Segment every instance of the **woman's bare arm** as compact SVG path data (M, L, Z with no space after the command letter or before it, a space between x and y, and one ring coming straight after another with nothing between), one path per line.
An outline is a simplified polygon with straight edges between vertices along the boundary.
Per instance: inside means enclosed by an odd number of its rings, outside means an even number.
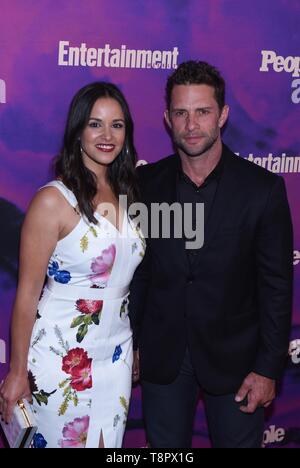
M31 398L27 374L27 363L30 340L36 316L39 299L43 286L49 260L55 248L62 229L61 217L61 195L52 188L46 188L39 192L34 198L30 206L22 228L20 256L19 280L13 312L12 325L12 349L9 374L0 388L0 411L6 422L10 419L13 407L18 399L25 398Z

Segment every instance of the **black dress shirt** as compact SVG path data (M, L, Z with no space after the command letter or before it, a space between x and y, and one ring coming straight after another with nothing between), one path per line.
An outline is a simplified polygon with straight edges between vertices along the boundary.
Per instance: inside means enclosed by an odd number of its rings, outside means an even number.
M183 171L181 165L179 166L177 182L177 199L180 204L188 203L193 205L192 227L194 231L196 228L196 203L204 203L204 223L206 223L210 214L218 186L223 170L223 159L221 158L217 165L200 186L197 186ZM187 254L191 270L195 264L199 253L199 249L186 249Z

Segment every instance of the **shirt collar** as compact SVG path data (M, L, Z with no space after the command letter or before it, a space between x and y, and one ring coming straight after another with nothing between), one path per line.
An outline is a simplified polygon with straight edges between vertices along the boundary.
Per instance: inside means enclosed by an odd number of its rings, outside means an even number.
M207 177L201 185L201 188L205 186L212 181L215 180L219 181L221 177L223 171L224 165L224 159L222 155L217 165ZM178 157L179 162L178 167L178 172L180 179L182 179L186 182L193 185L194 187L198 188L196 184L186 175L182 169L182 166L181 161L179 155Z

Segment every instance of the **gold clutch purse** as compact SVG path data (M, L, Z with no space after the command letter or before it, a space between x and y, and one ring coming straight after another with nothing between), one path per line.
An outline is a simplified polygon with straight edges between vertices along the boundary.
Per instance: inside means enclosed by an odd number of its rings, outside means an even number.
M37 430L37 427L34 415L31 406L27 400L20 400L15 406L12 417L11 422L8 424L1 420L0 423L10 448L29 448L33 438Z

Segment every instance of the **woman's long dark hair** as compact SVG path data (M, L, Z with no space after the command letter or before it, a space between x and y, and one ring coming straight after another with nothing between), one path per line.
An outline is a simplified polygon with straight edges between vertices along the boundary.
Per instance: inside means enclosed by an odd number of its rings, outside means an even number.
M121 152L111 165L108 166L107 174L108 180L114 193L117 198L121 195L127 195L128 206L137 200L138 195L135 171L137 156L133 140L133 122L128 105L121 91L115 85L105 82L95 82L80 89L74 97L70 105L64 136L63 145L61 150L55 161L55 173L74 194L77 198L79 210L91 223L98 224L94 214L95 209L93 201L97 193L97 183L95 174L84 165L81 153L81 145L80 138L89 120L93 106L98 99L108 97L116 100L120 105L124 114L125 124L125 141Z

